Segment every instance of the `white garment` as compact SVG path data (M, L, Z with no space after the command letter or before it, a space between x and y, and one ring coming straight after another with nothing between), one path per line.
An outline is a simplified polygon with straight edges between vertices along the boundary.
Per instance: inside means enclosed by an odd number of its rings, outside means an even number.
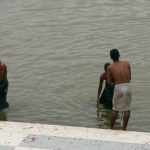
M130 107L131 103L132 95L130 83L124 83L120 84L116 84L114 89L113 102L113 110L118 111L127 111L131 109Z

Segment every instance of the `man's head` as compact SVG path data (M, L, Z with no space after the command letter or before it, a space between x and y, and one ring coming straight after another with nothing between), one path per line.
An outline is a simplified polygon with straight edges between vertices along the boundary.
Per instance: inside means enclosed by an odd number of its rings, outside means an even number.
M119 60L120 55L118 50L116 49L112 49L110 52L110 56L113 61L115 61Z
M111 63L105 63L104 68L105 71L107 71L107 69L110 64Z

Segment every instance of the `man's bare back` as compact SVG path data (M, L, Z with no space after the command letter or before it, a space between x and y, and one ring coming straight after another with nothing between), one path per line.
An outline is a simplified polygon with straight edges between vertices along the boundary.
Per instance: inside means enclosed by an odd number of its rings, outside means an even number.
M109 81L107 82L112 83L118 84L125 83L129 83L131 79L131 73L130 64L126 61L119 61L121 60L117 61L112 64L108 67L108 79Z
M126 61L122 61L119 59L120 55L119 51L116 49L112 49L110 52L110 56L113 61L113 63L109 66L107 71L108 75L108 83L111 85L115 85L113 99L113 110L111 114L111 129L113 129L115 121L116 121L117 117L119 111L123 111L123 130L127 130L126 129L130 115L130 107L132 96L132 94L129 82L130 82L131 78L131 71L130 64Z

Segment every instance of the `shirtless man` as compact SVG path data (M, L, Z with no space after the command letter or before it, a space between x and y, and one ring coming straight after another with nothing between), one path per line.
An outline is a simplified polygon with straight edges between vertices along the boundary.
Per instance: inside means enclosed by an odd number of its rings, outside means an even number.
M123 130L127 130L126 129L130 116L130 107L132 96L130 84L131 76L131 70L130 65L127 61L123 61L119 60L120 55L118 50L116 49L112 49L110 52L110 56L113 61L113 62L108 68L108 83L111 85L115 85L113 99L113 107L111 117L111 129L113 129L119 110L120 111L124 113L123 118Z
M8 85L7 74L7 67L1 60L0 62L0 109L3 109L8 107L9 105L6 100L7 93L8 89Z

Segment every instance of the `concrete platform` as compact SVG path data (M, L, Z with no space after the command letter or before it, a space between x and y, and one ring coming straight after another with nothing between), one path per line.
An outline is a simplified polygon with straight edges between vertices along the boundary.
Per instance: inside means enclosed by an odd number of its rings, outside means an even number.
M0 150L150 150L150 133L140 132L123 131L115 130L110 130L90 128L76 127L64 126L54 125L36 124L28 123L8 122L4 121L0 122Z

